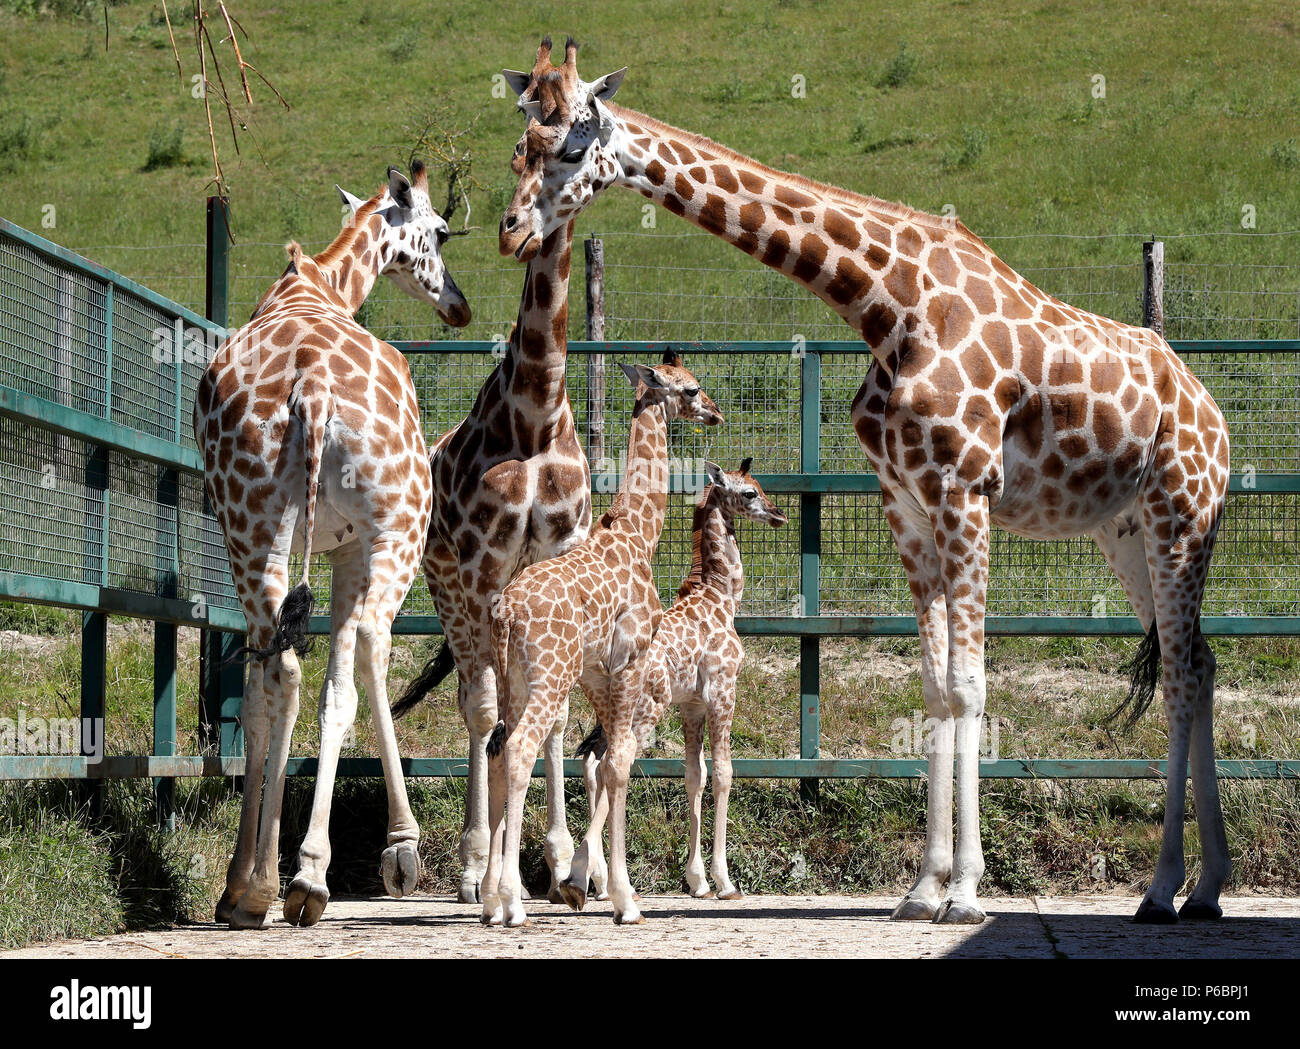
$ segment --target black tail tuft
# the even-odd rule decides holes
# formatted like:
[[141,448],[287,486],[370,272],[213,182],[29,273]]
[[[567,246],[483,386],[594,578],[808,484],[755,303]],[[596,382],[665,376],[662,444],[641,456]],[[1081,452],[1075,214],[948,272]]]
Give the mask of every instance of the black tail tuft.
[[502,751],[506,734],[506,729],[504,721],[498,721],[487,741],[486,748],[486,752],[489,757],[494,758],[498,757]]
[[581,758],[591,754],[598,758],[603,758],[607,748],[607,743],[603,728],[598,721],[595,726],[583,739],[578,745],[575,752],[576,757]]
[[1103,720],[1108,723],[1115,720],[1127,711],[1124,728],[1132,728],[1146,711],[1154,699],[1156,687],[1160,679],[1162,666],[1160,644],[1155,621],[1130,659],[1121,665],[1120,671],[1130,677],[1130,686],[1127,697]]
[[400,718],[411,711],[417,705],[456,668],[448,643],[444,641],[433,658],[428,662],[417,677],[410,682],[399,699],[390,706],[393,718]]
[[234,663],[247,663],[250,659],[265,660],[293,648],[299,656],[305,656],[311,651],[314,640],[308,633],[314,600],[310,587],[304,582],[295,587],[287,596],[281,606],[275,631],[270,645],[263,649],[255,649],[245,645],[238,649],[223,661],[223,665]]

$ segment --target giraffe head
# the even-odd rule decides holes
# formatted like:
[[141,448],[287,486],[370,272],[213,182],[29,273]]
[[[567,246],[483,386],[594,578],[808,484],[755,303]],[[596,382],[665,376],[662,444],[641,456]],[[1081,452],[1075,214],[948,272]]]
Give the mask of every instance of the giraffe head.
[[525,133],[516,146],[511,166],[520,181],[500,225],[499,245],[501,253],[526,261],[535,255],[546,236],[581,212],[599,191],[614,182],[619,168],[610,141],[616,122],[605,103],[611,99],[621,84],[626,68],[607,74],[590,83],[580,80],[576,68],[577,45],[570,37],[566,42],[564,64],[555,67],[550,60],[551,42],[548,36],[542,41],[532,72],[502,70],[507,82],[518,97],[518,105],[524,114]]
[[642,407],[655,404],[663,405],[667,419],[679,418],[711,426],[722,423],[724,417],[711,398],[701,390],[698,380],[683,366],[681,355],[669,348],[664,354],[662,363],[658,366],[630,365],[620,362],[620,366],[637,391],[637,406]]
[[[432,304],[445,322],[454,327],[464,327],[471,319],[470,307],[445,265],[440,252],[451,234],[447,222],[433,207],[429,194],[427,169],[420,160],[412,162],[410,179],[395,167],[389,167],[388,182],[374,211],[380,268],[400,289],[415,299]],[[366,203],[339,187],[335,187],[352,214],[344,220],[349,223]]]
[[713,462],[705,461],[705,469],[711,485],[701,499],[701,505],[711,503],[721,509],[728,518],[742,517],[777,528],[787,524],[788,518],[765,493],[750,473],[753,458],[747,458],[742,461],[738,470],[727,472]]

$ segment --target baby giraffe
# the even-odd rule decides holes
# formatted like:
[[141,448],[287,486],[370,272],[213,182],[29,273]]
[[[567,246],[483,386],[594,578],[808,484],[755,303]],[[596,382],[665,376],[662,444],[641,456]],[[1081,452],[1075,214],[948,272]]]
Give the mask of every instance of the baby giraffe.
[[483,923],[516,927],[526,923],[519,869],[519,850],[524,801],[537,753],[575,684],[580,684],[610,736],[600,784],[613,814],[609,885],[616,923],[641,921],[627,874],[623,833],[627,785],[636,745],[631,718],[634,701],[643,689],[646,653],[663,616],[650,565],[663,528],[669,481],[667,422],[676,417],[714,426],[722,421],[721,413],[671,349],[658,367],[621,366],[637,388],[624,480],[611,508],[594,524],[586,541],[564,554],[526,567],[500,595],[492,626],[502,716],[489,741],[489,820],[492,833],[487,872],[482,883]]
[[[737,899],[743,895],[730,880],[726,858],[727,806],[732,779],[730,740],[736,685],[744,650],[733,623],[744,588],[744,572],[735,533],[736,518],[747,518],[777,528],[787,524],[787,517],[775,506],[749,472],[753,460],[747,457],[736,471],[726,472],[710,461],[705,464],[710,483],[698,501],[694,515],[692,567],[652,641],[647,657],[645,690],[636,698],[631,720],[639,752],[670,704],[679,706],[683,719],[687,791],[690,802],[691,846],[685,874],[692,897],[703,898],[712,895],[701,854],[701,813],[704,782],[702,759],[703,732],[706,719],[712,757],[715,800],[714,841],[711,868],[719,899]],[[589,787],[596,786],[591,825],[574,859],[569,880],[559,888],[571,906],[578,910],[585,904],[588,870],[599,894],[604,878],[601,837],[610,805],[595,764],[607,753],[602,720],[578,748]]]

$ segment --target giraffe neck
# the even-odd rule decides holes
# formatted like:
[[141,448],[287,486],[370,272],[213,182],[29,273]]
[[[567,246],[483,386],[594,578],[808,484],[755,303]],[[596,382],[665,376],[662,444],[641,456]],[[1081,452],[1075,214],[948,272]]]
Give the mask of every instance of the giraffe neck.
[[653,555],[663,528],[668,493],[667,420],[664,405],[657,403],[645,403],[642,396],[646,388],[640,387],[631,423],[626,468],[623,481],[611,512],[612,518],[625,520],[647,545],[649,555]]
[[385,220],[377,209],[378,197],[358,209],[353,221],[325,250],[309,260],[316,272],[312,275],[318,283],[333,293],[349,316],[355,315],[371,291],[378,276],[388,261],[388,248],[382,233]]
[[[507,354],[497,373],[496,394],[502,404],[510,406],[516,439],[520,444],[542,446],[554,439],[557,429],[572,422],[565,383],[567,345],[568,295],[573,227],[572,221],[546,237],[539,252],[529,261],[517,322],[511,334]],[[533,434],[533,442],[521,438],[523,431]]]
[[734,522],[721,507],[714,505],[707,492],[704,500],[695,509],[693,523],[693,553],[691,570],[679,591],[679,598],[707,586],[711,586],[738,602],[743,593],[744,575],[734,531]]
[[961,224],[770,169],[735,152],[631,110],[609,104],[617,122],[610,140],[619,164],[616,180],[736,247],[816,294],[866,338],[876,358],[888,364],[890,334],[903,331],[906,311],[919,303],[922,279],[916,260],[926,239],[974,238]]

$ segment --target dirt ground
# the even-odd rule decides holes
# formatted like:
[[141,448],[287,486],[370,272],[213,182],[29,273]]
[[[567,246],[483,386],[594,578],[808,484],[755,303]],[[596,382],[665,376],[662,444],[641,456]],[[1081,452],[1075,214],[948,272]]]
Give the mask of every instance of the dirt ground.
[[957,957],[1300,958],[1300,898],[1235,897],[1224,900],[1225,919],[1216,923],[1186,923],[1167,927],[1135,926],[1130,920],[1139,900],[1122,896],[1010,898],[986,899],[989,919],[975,927],[889,922],[893,900],[881,897],[749,897],[739,901],[695,900],[682,896],[647,896],[641,904],[647,922],[635,927],[615,927],[608,903],[591,903],[581,914],[540,900],[529,905],[531,925],[519,930],[487,929],[477,921],[477,909],[443,896],[417,896],[398,901],[382,897],[332,900],[321,923],[311,929],[296,929],[278,919],[259,933],[235,932],[210,924],[132,933],[84,941],[66,941],[0,953],[0,958],[51,958],[265,957],[284,958],[504,957],[735,957],[914,958]]

